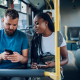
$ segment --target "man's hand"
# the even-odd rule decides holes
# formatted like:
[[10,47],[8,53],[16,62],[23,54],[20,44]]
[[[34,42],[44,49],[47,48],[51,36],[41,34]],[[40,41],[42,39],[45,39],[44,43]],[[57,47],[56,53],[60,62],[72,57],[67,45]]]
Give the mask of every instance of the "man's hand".
[[4,52],[0,54],[0,59],[7,60],[9,60],[6,58],[10,55],[9,54],[8,52]]
[[13,54],[8,56],[8,58],[7,56],[8,60],[12,60],[10,61],[14,63],[21,61],[22,59],[22,55],[21,55],[17,52],[13,52]]

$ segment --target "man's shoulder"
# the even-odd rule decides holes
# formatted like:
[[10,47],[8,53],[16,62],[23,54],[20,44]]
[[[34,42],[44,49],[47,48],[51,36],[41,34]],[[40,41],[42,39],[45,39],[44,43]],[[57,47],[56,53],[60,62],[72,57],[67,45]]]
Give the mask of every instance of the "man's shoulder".
[[16,31],[20,34],[18,35],[25,35],[27,34],[19,30]]
[[1,29],[0,32],[4,30],[2,29]]
[[3,30],[2,28],[0,31],[0,35],[3,31]]
[[26,33],[23,32],[19,30],[17,30],[18,35],[17,36],[22,38],[23,37],[27,37]]

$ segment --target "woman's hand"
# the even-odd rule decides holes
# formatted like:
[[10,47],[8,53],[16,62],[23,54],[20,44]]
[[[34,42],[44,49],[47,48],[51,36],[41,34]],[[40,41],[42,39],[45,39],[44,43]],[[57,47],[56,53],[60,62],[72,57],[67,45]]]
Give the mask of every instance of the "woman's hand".
[[37,64],[38,63],[32,62],[31,64],[31,68],[34,69],[38,69]]
[[54,67],[55,66],[55,62],[51,61],[47,61],[49,62],[45,62],[46,66],[40,66],[40,68],[45,68]]
[[55,66],[55,62],[51,61],[46,62],[44,63],[47,64],[47,67],[54,67]]

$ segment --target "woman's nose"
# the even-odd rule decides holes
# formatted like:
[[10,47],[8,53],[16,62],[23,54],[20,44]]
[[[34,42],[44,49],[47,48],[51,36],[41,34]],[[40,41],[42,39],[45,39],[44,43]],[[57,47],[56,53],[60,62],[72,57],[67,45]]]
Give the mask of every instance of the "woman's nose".
[[34,28],[35,30],[35,26],[34,24]]
[[38,26],[34,25],[34,29]]

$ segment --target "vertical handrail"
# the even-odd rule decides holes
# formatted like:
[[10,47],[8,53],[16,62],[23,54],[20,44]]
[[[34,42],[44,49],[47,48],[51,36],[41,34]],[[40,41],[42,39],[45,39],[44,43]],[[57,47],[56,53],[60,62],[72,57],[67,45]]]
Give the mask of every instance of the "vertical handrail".
[[55,69],[56,79],[54,80],[61,80],[60,71],[60,47],[57,46],[58,44],[57,40],[58,42],[57,37],[58,34],[57,34],[60,29],[59,26],[59,17],[60,19],[59,14],[59,0],[55,0],[54,2],[55,6],[55,63],[56,61],[55,65]]
[[64,28],[65,26],[65,31],[66,43],[68,41],[67,32],[67,26],[65,24]]

